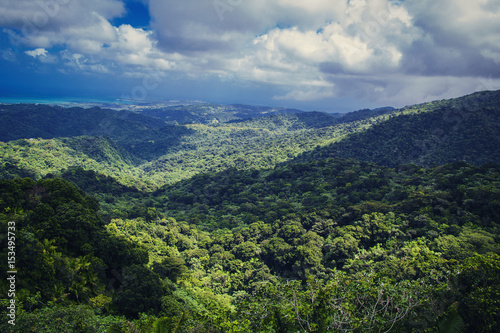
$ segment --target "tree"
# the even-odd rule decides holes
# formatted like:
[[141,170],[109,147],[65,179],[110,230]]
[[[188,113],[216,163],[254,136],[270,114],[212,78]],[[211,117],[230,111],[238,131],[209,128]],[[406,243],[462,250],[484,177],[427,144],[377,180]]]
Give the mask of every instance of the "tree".
[[5,332],[23,333],[30,332],[70,332],[91,333],[106,332],[113,326],[124,322],[123,318],[111,316],[100,316],[96,315],[93,309],[86,305],[65,304],[51,308],[38,309],[30,313],[22,311],[16,318],[16,325],[12,326],[5,321],[0,322],[0,331]]
[[264,241],[262,244],[263,255],[264,259],[270,267],[273,267],[277,270],[285,270],[290,269],[293,262],[294,255],[293,251],[293,247],[287,243],[281,238],[277,237],[274,237],[269,240]]
[[163,259],[160,263],[154,263],[152,267],[153,272],[157,273],[162,278],[169,278],[173,283],[177,282],[178,277],[179,277],[188,271],[187,267],[185,266],[185,262],[182,258],[178,257],[168,257]]
[[459,301],[459,312],[466,322],[468,326],[468,332],[500,332],[500,256],[497,254],[487,256],[477,255],[466,260],[462,267],[462,271],[457,275],[456,286],[461,294]]
[[166,288],[160,279],[159,275],[155,273],[143,266],[139,265],[133,265],[123,269],[122,274],[123,281],[121,286],[114,299],[114,303],[117,305],[120,312],[130,318],[137,318],[140,313],[161,314],[163,309],[162,304],[164,297],[173,298],[171,291]]
[[258,246],[254,243],[250,241],[246,241],[236,246],[235,246],[231,252],[235,255],[235,257],[244,261],[250,260],[250,259],[254,258],[260,254],[260,250]]
[[388,279],[379,279],[373,273],[351,276],[341,271],[334,271],[327,281],[312,279],[307,281],[305,287],[298,280],[266,285],[242,307],[242,310],[252,322],[255,328],[260,327],[273,328],[279,331],[279,326],[286,327],[291,331],[320,332],[332,331],[339,332],[388,332],[403,325],[410,317],[416,308],[424,304],[429,291],[420,281],[403,281],[399,283],[392,282]]

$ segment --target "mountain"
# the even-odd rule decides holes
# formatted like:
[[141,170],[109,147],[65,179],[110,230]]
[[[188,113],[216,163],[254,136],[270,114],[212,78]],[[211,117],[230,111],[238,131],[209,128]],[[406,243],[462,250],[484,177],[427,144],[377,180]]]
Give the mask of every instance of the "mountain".
[[165,124],[160,120],[127,111],[118,111],[103,109],[97,107],[86,109],[76,107],[68,108],[39,104],[16,104],[14,105],[0,105],[0,140],[5,142],[25,138],[41,138],[46,139],[87,135],[94,136],[106,135],[116,139],[122,139],[131,134],[141,133],[162,128]]
[[87,109],[79,108],[64,108],[56,106],[33,104],[20,104],[16,105],[0,105],[0,141],[10,141],[23,138],[35,138],[48,139],[64,137],[87,136],[106,136],[111,138],[138,158],[145,159],[153,159],[178,145],[182,136],[190,133],[189,129],[180,126],[168,125],[161,120],[128,111],[118,111],[103,109],[96,107]]
[[[86,165],[109,176],[117,177],[122,184],[128,185],[134,182],[156,187],[191,177],[199,173],[222,171],[232,167],[241,170],[255,168],[264,169],[298,158],[302,161],[331,157],[370,161],[389,166],[410,163],[422,165],[442,164],[455,161],[465,161],[476,165],[499,160],[498,146],[498,92],[482,92],[460,98],[427,103],[396,110],[388,107],[374,110],[365,109],[339,116],[320,112],[295,112],[261,107],[204,105],[178,106],[169,109],[210,117],[217,113],[220,120],[232,120],[217,123],[176,125],[161,119],[146,115],[150,110],[135,112],[100,109],[63,108],[40,105],[1,105],[0,118],[4,127],[1,136],[4,141],[20,138],[44,138],[54,141],[53,145],[63,154],[72,155],[54,160],[53,155],[40,153],[40,148],[26,149],[21,142],[12,141],[2,144],[5,154],[0,168],[7,175],[43,175],[75,165]],[[107,165],[124,165],[118,169],[100,167],[93,158],[76,161],[74,157],[81,148],[59,138],[79,136],[106,136],[109,145],[95,145],[93,154],[99,154],[97,150],[111,146],[128,154],[128,160]],[[235,117],[238,114],[258,116],[253,118]],[[158,117],[166,110],[158,110]],[[37,161],[28,165],[27,160]],[[106,156],[110,151],[100,153]]]
[[107,137],[93,137],[83,136],[77,137],[50,139],[21,139],[6,143],[0,142],[0,178],[7,179],[18,177],[29,177],[35,179],[39,179],[50,174],[58,174],[71,167],[75,166],[82,167],[88,170],[96,170],[108,176],[112,176],[120,180],[124,184],[132,184],[138,188],[146,188],[152,185],[141,179],[142,171],[136,167],[142,161]]
[[391,113],[397,109],[390,107],[382,107],[384,108],[370,109],[365,109],[347,113],[340,116],[340,121],[345,123],[350,122],[367,119],[373,117]]
[[160,119],[170,123],[181,124],[200,124],[223,123],[231,121],[260,117],[277,114],[303,113],[299,110],[283,108],[275,108],[260,106],[253,106],[237,104],[230,105],[210,104],[196,104],[192,105],[187,105],[171,106],[154,109],[145,109],[139,113]]
[[[10,291],[0,295],[0,314],[10,320],[0,322],[0,332],[68,331],[83,332],[308,332],[348,331],[359,332],[413,332],[458,331],[494,333],[500,331],[500,224],[500,164],[498,160],[498,113],[500,92],[482,92],[459,98],[394,109],[360,110],[343,116],[317,112],[274,113],[270,109],[227,105],[227,114],[213,106],[178,107],[179,117],[161,111],[154,117],[138,112],[28,105],[0,106],[2,137],[0,144],[0,224],[6,232],[0,235],[0,255],[7,278],[0,280],[0,289]],[[189,124],[178,125],[181,115]]]
[[477,166],[489,162],[500,162],[500,92],[482,92],[459,98],[423,104],[409,107],[393,112],[388,120],[375,125],[365,131],[352,134],[348,137],[341,141],[305,154],[300,160],[310,160],[329,157],[346,158],[352,158],[363,161],[369,161],[393,167],[402,164],[412,163],[424,166],[440,165],[457,161],[463,161]]
[[[3,124],[10,124],[9,128],[5,127],[2,139],[9,142],[2,143],[4,160],[0,167],[5,175],[34,175],[38,177],[64,169],[72,165],[84,165],[109,176],[118,177],[122,183],[128,185],[135,179],[137,184],[154,183],[158,186],[190,177],[200,172],[219,171],[234,167],[239,169],[258,168],[268,168],[294,157],[319,145],[327,144],[340,138],[350,132],[359,130],[370,125],[370,118],[344,124],[339,116],[318,112],[305,112],[276,114],[274,109],[257,107],[259,117],[233,120],[226,123],[174,125],[139,113],[92,108],[88,109],[55,107],[42,105],[3,105],[0,114]],[[90,146],[84,142],[98,136],[108,141],[106,145],[95,144],[91,151],[93,155],[113,155],[109,149],[121,149],[120,155],[127,152],[129,160],[124,164],[111,161],[105,169],[98,165],[94,156],[87,156]],[[7,141],[20,138],[29,139],[30,141]],[[41,153],[42,147],[52,147],[45,153]],[[58,158],[51,152],[56,146]],[[74,140],[62,139],[73,136]],[[264,116],[264,111],[272,115]],[[88,135],[84,140],[82,134]]]
[[262,128],[266,128],[270,130],[278,130],[282,129],[293,130],[305,129],[322,128],[336,125],[342,122],[340,117],[338,115],[321,112],[311,111],[313,112],[291,113],[285,114],[267,115],[259,117],[234,120],[228,122],[228,124],[251,124],[256,127]]

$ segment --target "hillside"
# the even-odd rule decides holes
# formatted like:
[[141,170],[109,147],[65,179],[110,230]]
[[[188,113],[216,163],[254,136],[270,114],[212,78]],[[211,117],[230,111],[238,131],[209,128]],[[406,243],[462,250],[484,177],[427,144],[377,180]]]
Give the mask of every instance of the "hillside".
[[396,111],[402,115],[395,117],[395,113],[387,121],[377,124],[363,132],[355,133],[341,141],[306,154],[299,159],[303,161],[329,157],[346,158],[352,158],[363,161],[369,161],[388,166],[412,163],[425,166],[440,165],[457,161],[462,161],[477,165],[481,165],[488,162],[500,162],[500,91],[478,93],[455,99],[435,102],[409,107]]
[[117,144],[112,139],[105,137],[95,137],[81,136],[83,137],[60,138],[47,140],[41,139],[25,139],[17,140],[6,143],[0,142],[0,179],[11,179],[17,177],[29,177],[33,179],[39,179],[49,174],[59,174],[64,170],[73,166],[78,166],[90,170],[95,170],[118,179],[124,184],[132,184],[138,188],[149,188],[147,182],[140,179],[142,171],[135,166],[142,161]]
[[195,104],[193,105],[187,105],[171,106],[154,109],[145,109],[139,112],[142,114],[161,119],[169,123],[182,124],[202,124],[223,123],[231,121],[236,121],[251,118],[261,117],[278,114],[287,114],[302,113],[303,111],[294,109],[253,106],[237,104],[231,105],[209,104]]
[[[206,105],[172,107],[177,111],[213,114],[227,110],[232,117],[246,108],[250,110],[244,116],[259,115],[255,118],[237,118],[224,123],[174,125],[144,114],[95,108],[88,109],[27,105],[2,106],[2,124],[11,123],[3,132],[3,141],[12,138],[45,138],[53,142],[43,147],[58,147],[57,159],[49,150],[44,154],[43,148],[18,141],[12,141],[2,144],[3,156],[0,168],[5,175],[42,177],[48,173],[57,173],[73,165],[82,165],[106,175],[116,177],[124,185],[135,183],[141,188],[152,188],[189,178],[199,173],[222,171],[233,167],[239,170],[270,168],[295,158],[301,161],[332,157],[370,161],[389,166],[410,163],[426,166],[456,161],[465,161],[476,165],[499,160],[499,148],[498,92],[483,92],[455,99],[432,102],[396,110],[389,108],[357,111],[340,116],[317,112],[306,112],[271,114],[280,110],[260,107],[228,106],[224,108]],[[98,165],[99,159],[88,162],[86,146],[77,144],[80,139],[62,140],[58,137],[83,135],[106,135],[109,145],[94,145],[92,154],[128,156],[121,162]],[[110,147],[121,152],[99,151]]]
[[[131,207],[133,201],[123,202],[130,208],[128,216],[116,216],[107,225],[101,219],[97,202],[70,183],[57,178],[35,182],[28,179],[0,180],[0,222],[7,227],[9,221],[16,221],[19,277],[19,312],[15,333],[42,329],[78,331],[81,326],[111,330],[153,332],[152,325],[177,325],[189,332],[230,331],[234,328],[248,333],[264,328],[269,331],[286,327],[287,332],[299,331],[303,320],[326,327],[333,325],[368,331],[367,320],[375,318],[379,329],[407,332],[431,331],[444,321],[460,319],[470,332],[495,332],[500,323],[497,312],[500,266],[498,228],[500,163],[476,167],[461,163],[426,169],[408,165],[393,169],[370,163],[329,159],[300,164],[292,163],[272,170],[252,171],[229,170],[222,173],[201,175],[146,195],[119,186],[110,179],[84,170],[70,170],[64,175],[89,190],[106,192],[118,198],[122,194],[139,199],[141,206]],[[349,321],[340,321],[335,317],[342,306]],[[325,301],[311,304],[311,295]],[[7,246],[2,246],[2,258],[7,255]],[[7,323],[2,322],[0,328],[5,332]],[[392,311],[382,311],[388,305]]]
[[38,138],[49,139],[61,137],[86,136],[97,136],[106,135],[113,138],[122,140],[131,135],[137,136],[150,130],[157,130],[164,127],[164,122],[153,118],[144,116],[128,111],[117,111],[102,109],[97,107],[86,109],[76,107],[66,108],[41,104],[15,104],[13,105],[0,105],[0,140],[5,142],[25,138]]
[[[214,124],[169,125],[160,120],[137,114],[95,108],[89,109],[67,109],[46,106],[6,105],[0,114],[6,122],[11,121],[11,130],[4,132],[4,139],[24,137],[32,143],[43,137],[54,139],[42,139],[48,149],[45,153],[40,145],[26,144],[26,141],[13,141],[2,143],[3,155],[1,167],[5,175],[16,176],[34,175],[38,177],[57,172],[73,165],[83,166],[117,178],[124,184],[137,183],[140,188],[145,182],[158,186],[188,178],[201,172],[220,171],[230,168],[246,169],[251,168],[268,168],[292,158],[319,145],[325,145],[341,138],[351,132],[361,130],[371,125],[372,119],[365,116],[356,121],[342,122],[340,117],[318,112],[278,114]],[[92,149],[92,154],[111,155],[109,148],[120,150],[119,155],[127,154],[126,163],[118,162],[119,168],[111,167],[115,163],[99,165],[87,159],[87,144],[79,144],[80,139],[62,139],[57,136],[76,136],[83,133],[92,133],[106,136],[109,145],[96,144]],[[19,116],[17,123],[11,120]],[[54,159],[54,148],[58,151]],[[31,112],[37,115],[28,117]],[[64,118],[72,121],[63,122]]]
[[54,106],[34,104],[20,104],[16,105],[0,105],[0,140],[5,142],[24,138],[25,139],[35,138],[48,139],[81,136],[106,136],[111,138],[132,154],[141,159],[153,159],[175,148],[180,142],[182,136],[189,135],[190,131],[184,127],[172,125],[167,125],[161,120],[127,111],[118,111],[102,109],[97,107],[87,109],[79,108],[65,108]]
[[[1,332],[176,332],[317,332],[340,331],[367,332],[436,332],[452,326],[458,331],[496,333],[500,328],[500,223],[500,166],[498,162],[499,92],[483,92],[459,98],[398,109],[361,110],[341,116],[315,112],[274,113],[269,109],[228,106],[227,119],[208,106],[187,107],[189,124],[180,125],[163,113],[163,119],[122,111],[18,105],[2,107],[2,123],[5,142],[0,142],[0,224],[11,233],[0,238],[0,258],[18,271],[16,283],[16,327],[0,322]],[[4,291],[10,284],[4,278],[0,286]],[[6,318],[9,309],[3,305],[1,313]],[[4,296],[1,304],[11,304]]]

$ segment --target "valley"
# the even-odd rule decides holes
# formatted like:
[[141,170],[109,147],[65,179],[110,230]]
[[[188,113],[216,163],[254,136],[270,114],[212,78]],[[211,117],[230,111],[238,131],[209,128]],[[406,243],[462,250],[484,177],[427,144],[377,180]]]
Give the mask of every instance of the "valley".
[[[485,91],[458,98],[394,109],[390,107],[339,114],[239,105],[193,104],[129,110],[22,104],[0,105],[0,220],[5,231],[10,221],[16,222],[19,315],[15,329],[1,322],[0,331],[157,332],[221,332],[384,332],[496,332],[500,327],[500,91]],[[7,237],[0,238],[2,265],[7,261]]]

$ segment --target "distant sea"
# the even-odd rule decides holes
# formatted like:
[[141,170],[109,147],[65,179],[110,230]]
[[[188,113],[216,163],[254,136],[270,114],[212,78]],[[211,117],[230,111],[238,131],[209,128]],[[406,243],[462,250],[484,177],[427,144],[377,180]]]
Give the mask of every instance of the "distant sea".
[[75,97],[16,97],[0,97],[0,104],[18,104],[22,103],[27,104],[47,104],[71,107],[72,106],[98,106],[112,108],[127,108],[148,107],[153,107],[175,105],[183,105],[200,104],[206,102],[200,101],[185,101],[169,99],[161,100],[150,100],[144,101],[109,98],[97,98]]
[[130,103],[124,100],[112,99],[94,98],[72,97],[54,98],[56,97],[45,97],[41,98],[37,97],[0,97],[0,103],[7,104],[16,104],[20,103],[33,104],[87,104],[91,103],[102,104],[128,104]]

